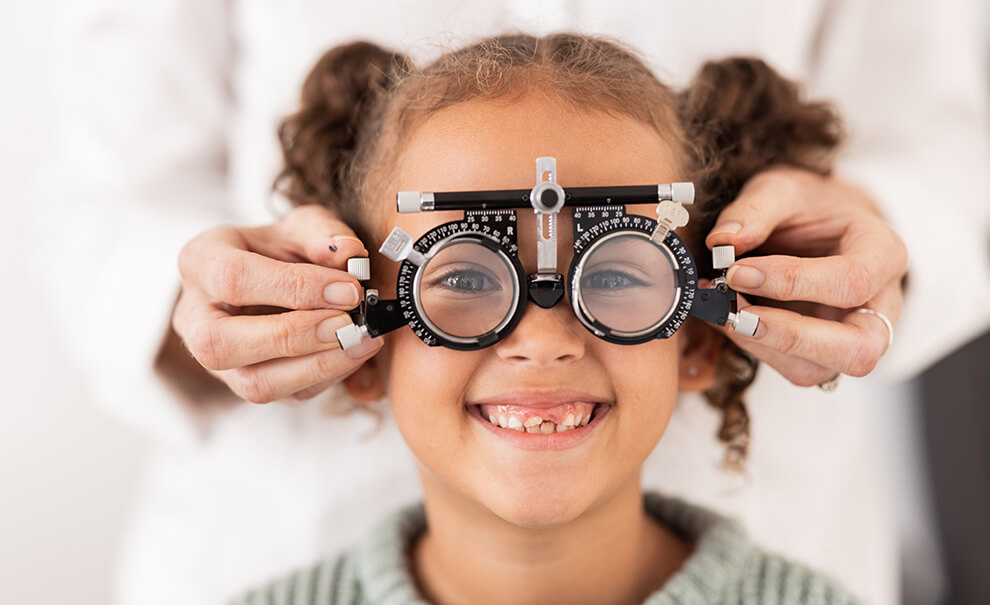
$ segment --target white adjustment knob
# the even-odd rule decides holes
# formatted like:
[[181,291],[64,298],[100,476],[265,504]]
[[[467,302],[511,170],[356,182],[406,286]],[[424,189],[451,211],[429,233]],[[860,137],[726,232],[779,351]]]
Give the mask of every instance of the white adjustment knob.
[[418,266],[423,265],[427,260],[425,256],[414,248],[414,241],[411,235],[407,233],[399,227],[394,227],[378,251],[393,261],[399,262],[406,259]]
[[421,193],[418,191],[399,191],[396,196],[396,201],[397,211],[400,213],[418,213],[421,209]]
[[687,205],[691,205],[694,203],[695,195],[695,188],[693,182],[677,182],[671,184],[671,199],[675,202]]
[[348,259],[347,264],[347,272],[358,280],[363,281],[370,279],[370,259],[366,257],[353,257]]
[[735,261],[735,255],[734,246],[731,245],[713,246],[712,253],[713,268],[717,270],[726,269],[730,267]]
[[734,331],[744,335],[750,336],[754,336],[759,324],[759,316],[742,310],[737,313],[730,313],[728,317],[728,323],[733,327]]
[[359,326],[354,324],[350,324],[337,330],[335,334],[341,349],[346,350],[351,349],[361,343],[364,337],[368,335],[367,326]]

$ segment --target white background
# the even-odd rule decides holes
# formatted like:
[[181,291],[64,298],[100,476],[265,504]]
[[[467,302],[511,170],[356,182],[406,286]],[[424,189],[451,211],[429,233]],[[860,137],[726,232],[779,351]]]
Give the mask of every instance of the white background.
[[[0,313],[2,320],[0,423],[0,591],[5,604],[110,603],[110,575],[114,553],[146,449],[143,439],[99,413],[83,394],[82,379],[61,350],[58,336],[44,315],[39,287],[33,283],[29,269],[33,246],[29,225],[32,205],[38,203],[35,179],[59,178],[44,171],[52,130],[52,92],[55,0],[3,1],[0,5],[0,169],[2,187]],[[73,305],[74,293],[66,290],[59,304]]]

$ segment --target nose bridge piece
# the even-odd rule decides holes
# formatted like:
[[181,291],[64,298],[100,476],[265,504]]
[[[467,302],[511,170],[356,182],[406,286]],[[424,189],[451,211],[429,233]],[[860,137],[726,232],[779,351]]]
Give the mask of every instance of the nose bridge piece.
[[563,296],[564,292],[564,283],[561,275],[557,274],[536,273],[529,275],[527,279],[528,291],[528,298],[542,308],[547,309],[551,308],[559,302]]

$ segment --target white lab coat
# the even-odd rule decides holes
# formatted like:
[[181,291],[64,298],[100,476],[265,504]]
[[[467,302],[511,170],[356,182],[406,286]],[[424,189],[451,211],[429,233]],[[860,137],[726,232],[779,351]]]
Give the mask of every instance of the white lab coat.
[[538,2],[400,1],[386,6],[301,0],[163,1],[151,3],[77,0],[64,7],[59,92],[65,104],[41,234],[46,244],[41,266],[64,340],[91,380],[93,399],[114,416],[150,436],[156,444],[122,551],[116,589],[121,604],[215,604],[240,590],[347,545],[385,513],[419,494],[412,463],[386,411],[380,429],[367,413],[326,419],[317,405],[247,405],[208,415],[152,369],[178,290],[177,251],[194,234],[217,223],[261,224],[273,221],[270,185],[280,162],[274,126],[295,105],[302,79],[324,48],[360,37],[428,56],[443,45],[509,29],[536,32],[575,29],[617,36],[641,51],[667,83],[685,85],[702,60],[737,53],[759,54],[786,75],[806,81],[809,94],[837,102],[852,134],[838,171],[873,194],[909,245],[912,285],[893,347],[875,378],[845,382],[834,396],[794,387],[766,368],[749,397],[753,423],[753,449],[746,483],[717,469],[721,449],[714,436],[718,416],[697,398],[685,398],[645,471],[645,484],[742,517],[758,542],[832,574],[870,603],[897,603],[897,545],[870,417],[871,401],[900,396],[884,382],[909,376],[990,324],[990,269],[984,245],[990,218],[985,75],[979,60],[975,2],[846,2],[767,0],[736,2],[585,0]]

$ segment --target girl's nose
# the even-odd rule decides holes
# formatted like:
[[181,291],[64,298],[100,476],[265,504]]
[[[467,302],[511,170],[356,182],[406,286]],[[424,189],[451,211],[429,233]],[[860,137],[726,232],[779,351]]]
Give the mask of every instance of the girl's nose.
[[583,357],[585,350],[584,330],[573,316],[565,299],[552,308],[544,309],[530,302],[519,323],[507,337],[494,346],[500,358],[509,361],[543,366],[574,361]]

